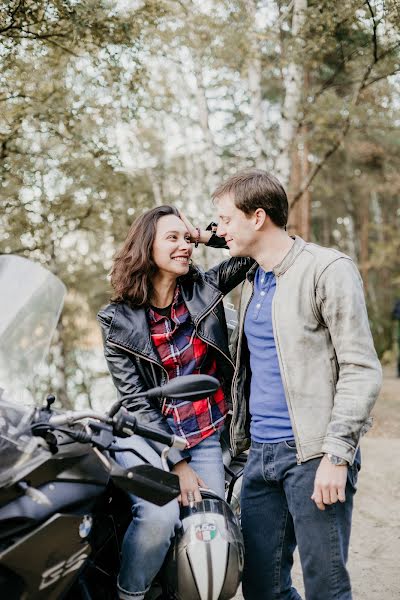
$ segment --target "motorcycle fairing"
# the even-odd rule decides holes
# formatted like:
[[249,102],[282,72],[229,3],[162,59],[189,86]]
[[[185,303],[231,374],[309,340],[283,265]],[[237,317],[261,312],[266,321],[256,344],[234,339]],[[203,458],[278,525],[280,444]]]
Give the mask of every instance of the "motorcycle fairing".
[[39,524],[47,519],[55,513],[61,511],[72,510],[75,506],[79,506],[81,512],[84,505],[88,511],[91,507],[91,505],[104,490],[104,485],[99,485],[87,483],[71,482],[62,482],[56,481],[44,485],[38,488],[39,492],[43,493],[48,503],[39,503],[27,495],[21,496],[11,502],[0,508],[0,541],[10,536],[14,535]]
[[[25,478],[29,480],[31,486],[35,488],[39,488],[45,484],[57,481],[83,482],[101,485],[106,485],[109,479],[109,472],[99,457],[91,447],[86,444],[75,443],[60,448],[60,451],[55,455],[45,455],[43,462],[37,466],[33,463],[31,471],[26,467],[23,472],[19,476],[15,478],[15,483]],[[0,489],[0,507],[21,496],[23,492],[14,485],[10,485]]]
[[80,538],[79,527],[82,521],[82,515],[66,515],[57,513],[39,527],[32,532],[21,538],[17,542],[0,553],[0,564],[8,568],[18,575],[26,583],[24,592],[29,600],[58,600],[76,578],[77,571],[81,569],[91,553],[91,546],[89,542]]

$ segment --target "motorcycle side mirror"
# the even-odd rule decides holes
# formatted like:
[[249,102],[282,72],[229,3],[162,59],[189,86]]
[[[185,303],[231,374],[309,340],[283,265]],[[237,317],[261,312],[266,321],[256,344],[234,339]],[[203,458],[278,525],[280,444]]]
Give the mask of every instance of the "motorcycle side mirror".
[[174,378],[164,385],[162,386],[151,389],[146,392],[146,396],[150,398],[166,397],[177,398],[182,398],[193,401],[202,399],[214,393],[219,388],[220,384],[216,378],[206,375],[187,375]]
[[159,506],[163,506],[172,500],[178,497],[180,493],[179,476],[147,464],[125,469],[116,463],[113,463],[111,471],[111,476],[114,483],[120,488],[129,493],[132,493],[142,498]]
[[[202,399],[214,393],[219,388],[220,384],[216,378],[206,375],[187,375],[174,378],[164,385],[140,392],[130,397],[129,400],[141,397],[154,398],[170,397],[173,398],[182,398],[189,401],[194,401]],[[123,404],[124,400],[119,400],[112,405],[109,411],[109,416],[113,417],[118,411]]]

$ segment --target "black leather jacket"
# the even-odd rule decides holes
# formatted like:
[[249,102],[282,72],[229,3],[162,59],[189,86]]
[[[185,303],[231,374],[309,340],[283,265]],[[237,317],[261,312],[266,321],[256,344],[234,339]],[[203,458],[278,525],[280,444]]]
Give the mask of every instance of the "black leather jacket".
[[[159,403],[145,398],[136,399],[130,402],[132,395],[138,392],[165,383],[168,377],[157,353],[153,346],[145,308],[131,306],[126,302],[108,304],[97,316],[102,329],[105,357],[120,399],[124,401],[140,420],[144,424],[149,423],[169,433],[171,430],[161,412]],[[215,350],[218,376],[223,386],[228,401],[230,396],[230,385],[234,368],[229,352],[227,330],[222,300],[225,295],[243,281],[253,261],[247,258],[230,258],[206,272],[193,267],[185,277],[179,279],[182,295],[194,323],[198,336]],[[186,457],[187,453],[172,448],[169,453],[170,467]],[[155,442],[149,442],[160,454],[163,446]]]

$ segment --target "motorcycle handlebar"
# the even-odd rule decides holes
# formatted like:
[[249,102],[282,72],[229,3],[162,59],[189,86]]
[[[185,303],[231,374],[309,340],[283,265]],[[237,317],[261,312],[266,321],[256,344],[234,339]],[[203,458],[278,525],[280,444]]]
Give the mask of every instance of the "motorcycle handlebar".
[[112,423],[115,435],[127,437],[135,433],[145,438],[182,450],[186,448],[186,440],[173,434],[169,434],[157,429],[139,424],[135,416],[125,409],[121,409],[117,416],[111,419],[103,414],[91,410],[73,411],[68,411],[60,415],[54,415],[49,418],[49,424],[53,427],[59,427],[72,424],[83,419],[90,418],[108,423]]
[[50,426],[57,427],[67,425],[71,425],[76,422],[83,419],[87,418],[91,418],[96,419],[103,422],[108,422],[109,418],[101,413],[97,413],[91,410],[83,410],[81,411],[66,411],[65,413],[57,415],[52,415],[48,421]]
[[135,416],[127,411],[126,409],[121,409],[117,416],[113,418],[114,424],[114,430],[117,435],[129,436],[135,433],[141,436],[181,450],[186,449],[186,440],[173,434],[169,434],[157,429],[139,424]]

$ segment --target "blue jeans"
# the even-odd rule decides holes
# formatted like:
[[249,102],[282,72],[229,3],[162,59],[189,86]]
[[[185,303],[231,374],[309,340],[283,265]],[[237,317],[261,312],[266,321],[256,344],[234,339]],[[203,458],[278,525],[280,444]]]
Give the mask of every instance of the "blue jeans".
[[316,458],[297,466],[295,442],[263,443],[253,441],[245,469],[242,493],[242,523],[245,545],[245,560],[243,580],[243,592],[245,600],[301,600],[300,596],[292,585],[291,574],[294,550],[298,544],[307,600],[351,600],[352,596],[349,575],[346,568],[350,536],[353,501],[360,464],[359,453],[353,466],[349,467],[345,503],[339,502],[320,511],[310,498],[313,491],[315,474],[321,459]]
[[[176,529],[180,526],[178,500],[173,500],[162,508],[131,494],[133,518],[125,534],[122,547],[122,557],[118,583],[119,597],[126,600],[143,598],[163,563]],[[189,450],[191,457],[190,465],[209,487],[224,498],[224,471],[220,441],[220,433],[216,432],[193,448]],[[138,451],[152,464],[162,469],[160,457],[148,444],[145,439],[137,436],[118,440],[118,446],[132,448]],[[142,464],[142,460],[129,452],[122,452],[117,455],[118,462],[126,468]]]

